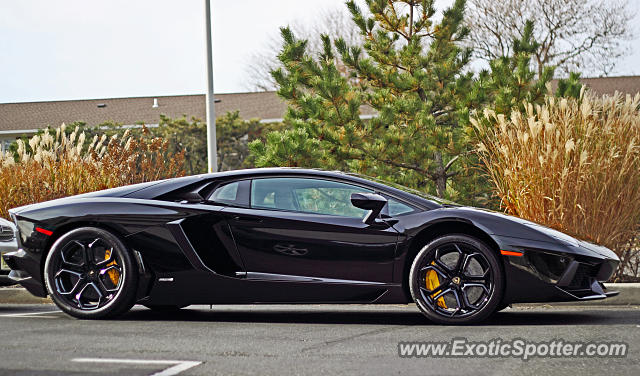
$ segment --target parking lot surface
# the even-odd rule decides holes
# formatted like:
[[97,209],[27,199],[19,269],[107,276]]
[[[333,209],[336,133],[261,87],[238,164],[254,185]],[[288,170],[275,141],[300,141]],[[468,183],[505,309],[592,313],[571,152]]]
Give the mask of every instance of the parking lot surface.
[[[2,349],[0,353],[0,374],[37,375],[75,374],[168,375],[304,375],[308,374],[439,375],[471,374],[476,375],[515,375],[593,374],[640,375],[640,307],[579,307],[523,306],[505,310],[481,325],[452,327],[434,325],[425,320],[414,306],[333,305],[193,306],[174,313],[158,313],[139,306],[118,320],[88,321],[73,319],[58,311],[53,304],[36,305],[0,305],[0,328],[2,335]],[[402,358],[398,356],[398,343],[410,341],[449,341],[461,336],[471,341],[522,338],[531,341],[621,341],[630,344],[625,358],[534,358],[526,361],[514,358]]]

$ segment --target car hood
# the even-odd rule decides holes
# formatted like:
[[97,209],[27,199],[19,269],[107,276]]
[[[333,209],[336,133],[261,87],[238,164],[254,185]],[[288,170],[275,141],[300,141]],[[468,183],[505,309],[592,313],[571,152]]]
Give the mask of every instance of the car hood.
[[568,246],[575,247],[582,247],[606,257],[616,257],[612,251],[605,247],[594,244],[587,241],[578,239],[574,237],[548,227],[521,218],[490,210],[470,207],[450,207],[441,210],[455,210],[473,213],[473,216],[479,219],[486,231],[494,235],[528,239],[532,239],[545,240],[551,242],[559,242]]

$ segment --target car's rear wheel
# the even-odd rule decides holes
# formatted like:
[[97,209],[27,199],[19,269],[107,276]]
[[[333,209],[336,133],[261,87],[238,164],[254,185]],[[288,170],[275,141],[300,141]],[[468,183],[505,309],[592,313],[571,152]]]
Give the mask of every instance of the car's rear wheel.
[[487,245],[475,238],[462,234],[443,236],[432,241],[420,250],[411,267],[409,281],[411,294],[422,313],[433,322],[444,324],[466,324],[484,320],[495,311],[502,299],[504,279],[498,256]]
[[84,227],[70,231],[59,238],[53,245],[46,258],[44,270],[44,277],[47,290],[55,304],[63,311],[74,317],[86,319],[94,319],[114,317],[128,311],[134,304],[138,279],[136,264],[127,248],[115,235],[103,229],[91,227]]

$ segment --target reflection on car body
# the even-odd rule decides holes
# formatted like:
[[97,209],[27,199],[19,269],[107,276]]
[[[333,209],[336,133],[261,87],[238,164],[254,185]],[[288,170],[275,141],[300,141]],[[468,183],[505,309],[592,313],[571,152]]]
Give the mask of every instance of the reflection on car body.
[[531,222],[491,211],[454,205],[351,174],[305,169],[275,168],[232,171],[170,179],[86,194],[9,210],[19,230],[19,250],[3,255],[12,270],[10,276],[37,296],[49,295],[62,310],[78,318],[116,317],[137,303],[154,309],[179,308],[190,304],[317,303],[416,303],[425,316],[434,322],[452,324],[479,322],[510,303],[602,299],[616,294],[603,285],[620,262],[611,250],[584,242]]

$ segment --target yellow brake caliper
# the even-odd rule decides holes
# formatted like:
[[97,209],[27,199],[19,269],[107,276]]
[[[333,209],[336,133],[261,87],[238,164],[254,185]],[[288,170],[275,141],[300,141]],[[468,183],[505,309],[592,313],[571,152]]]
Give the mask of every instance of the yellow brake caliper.
[[[116,269],[112,269],[107,272],[110,279],[114,285],[115,286],[119,285],[118,284],[119,278],[119,273]],[[106,250],[105,253],[105,260],[108,260],[111,256],[111,250]],[[117,264],[115,260],[108,264],[107,263],[107,267],[114,265],[118,265]]]
[[[440,286],[439,278],[437,272],[431,269],[427,271],[426,278],[426,287],[428,290],[432,290]],[[446,309],[447,307],[443,297],[439,297],[437,301],[437,305],[441,307]],[[437,292],[430,296],[433,298],[437,295]],[[435,265],[435,262],[432,262],[431,265]]]

